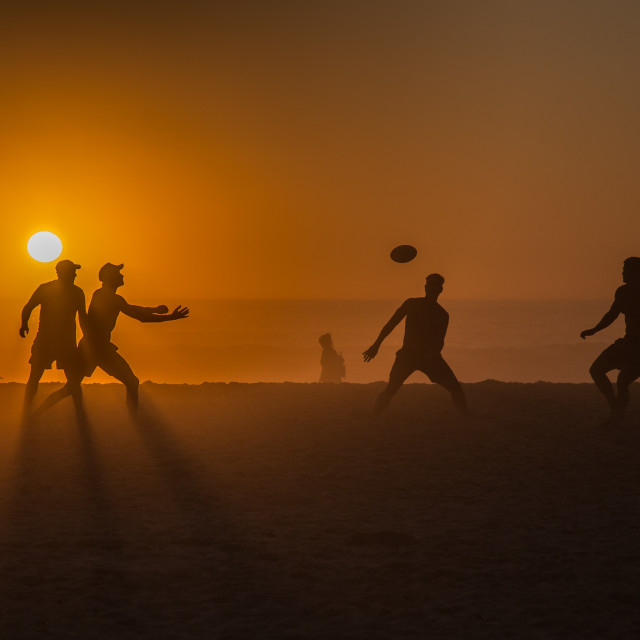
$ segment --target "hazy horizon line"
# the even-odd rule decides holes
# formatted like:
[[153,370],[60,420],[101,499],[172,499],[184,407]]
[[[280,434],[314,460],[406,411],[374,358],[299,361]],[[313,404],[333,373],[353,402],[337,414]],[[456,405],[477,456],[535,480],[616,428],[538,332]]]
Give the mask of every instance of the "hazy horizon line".
[[[392,302],[407,299],[401,296],[390,298],[372,298],[338,297],[333,298],[325,297],[294,298],[290,297],[275,297],[271,298],[251,297],[210,297],[198,296],[194,297],[182,296],[191,301],[245,302]],[[609,300],[609,298],[576,298],[572,297],[534,298],[508,298],[504,297],[494,298],[472,297],[449,297],[445,295],[441,299],[453,302],[578,302],[600,302]],[[27,300],[29,296],[0,296],[0,300]],[[159,294],[151,296],[136,296],[136,300],[146,301],[151,299],[155,300],[165,294]],[[424,297],[419,295],[409,297]]]
[[[139,385],[155,385],[187,387],[196,387],[204,385],[254,385],[258,384],[269,385],[317,385],[327,389],[327,384],[317,381],[264,381],[258,380],[250,382],[238,381],[224,381],[208,380],[201,382],[158,382],[151,380],[145,380]],[[530,385],[549,384],[556,385],[578,385],[593,386],[593,382],[586,381],[576,382],[554,382],[545,380],[529,381],[513,381],[488,378],[484,380],[469,382],[461,381],[463,385],[497,384],[511,385],[515,384]],[[84,379],[82,385],[114,386],[123,387],[120,381],[98,382]],[[366,382],[351,382],[345,380],[338,385],[378,385],[387,384],[387,380],[378,380]],[[0,378],[0,385],[11,384],[25,386],[25,382]],[[426,385],[433,386],[433,383],[426,379],[422,381],[405,382],[405,386],[418,385]],[[64,381],[49,380],[38,383],[42,385],[65,385]],[[639,385],[640,381],[634,381],[633,385]]]

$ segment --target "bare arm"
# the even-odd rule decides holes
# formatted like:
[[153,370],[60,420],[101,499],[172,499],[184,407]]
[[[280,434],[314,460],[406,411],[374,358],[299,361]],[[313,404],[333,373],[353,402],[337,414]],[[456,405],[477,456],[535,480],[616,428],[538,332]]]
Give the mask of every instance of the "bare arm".
[[83,291],[80,291],[77,310],[80,327],[83,335],[86,335],[87,331],[87,316],[85,296]]
[[21,326],[18,332],[23,339],[29,331],[28,324],[29,319],[32,312],[35,307],[41,304],[40,293],[40,288],[38,287],[24,307],[21,316]]
[[145,307],[129,304],[123,300],[120,310],[124,314],[141,322],[163,322],[187,318],[189,314],[189,308],[178,306],[171,313],[167,313],[168,309],[166,306],[162,305],[158,307]]
[[584,339],[589,336],[591,336],[603,329],[611,325],[617,318],[621,312],[620,304],[616,298],[608,312],[604,315],[598,324],[594,327],[581,332],[580,337]]
[[371,347],[363,352],[364,360],[365,362],[369,362],[376,356],[381,345],[384,340],[406,316],[406,309],[404,304],[396,310],[396,311],[382,329],[378,337]]

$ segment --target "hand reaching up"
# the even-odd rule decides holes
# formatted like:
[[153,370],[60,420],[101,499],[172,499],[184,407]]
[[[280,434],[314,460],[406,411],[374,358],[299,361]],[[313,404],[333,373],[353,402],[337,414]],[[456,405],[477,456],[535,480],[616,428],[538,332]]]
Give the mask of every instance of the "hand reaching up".
[[173,320],[181,319],[189,317],[189,310],[187,307],[177,306],[172,312],[169,317]]

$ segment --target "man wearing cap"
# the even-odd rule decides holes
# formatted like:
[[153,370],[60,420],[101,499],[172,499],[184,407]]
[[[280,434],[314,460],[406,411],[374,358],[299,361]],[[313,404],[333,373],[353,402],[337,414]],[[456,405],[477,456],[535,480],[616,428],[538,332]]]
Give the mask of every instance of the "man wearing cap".
[[[640,257],[630,257],[623,262],[622,279],[624,284],[616,290],[613,303],[609,310],[595,327],[582,331],[580,337],[584,339],[611,325],[621,313],[625,318],[626,332],[624,337],[617,340],[600,354],[590,368],[590,373],[596,385],[605,397],[612,412],[604,425],[618,426],[621,422],[629,400],[629,387],[633,381],[640,377]],[[619,370],[615,391],[607,375],[610,370]]]
[[45,283],[38,287],[22,310],[20,335],[23,339],[29,331],[28,323],[31,314],[35,307],[40,306],[40,314],[38,331],[32,346],[30,362],[31,368],[29,379],[26,385],[24,403],[25,415],[29,413],[43,373],[56,362],[57,368],[65,370],[67,395],[72,395],[77,411],[82,409],[81,378],[79,356],[76,341],[76,315],[84,331],[86,319],[85,297],[82,289],[75,285],[76,271],[81,266],[69,260],[62,260],[56,264],[57,280]]
[[120,295],[116,293],[117,289],[124,284],[124,278],[121,272],[123,264],[115,265],[107,262],[99,271],[98,276],[103,285],[93,293],[87,316],[87,326],[80,344],[80,350],[83,362],[83,374],[89,377],[98,366],[124,384],[127,392],[127,405],[131,414],[135,415],[138,404],[138,389],[139,381],[124,358],[117,352],[118,348],[111,341],[111,333],[115,327],[118,316],[121,312],[141,322],[163,322],[187,318],[190,309],[177,306],[172,313],[168,313],[168,308],[163,305],[156,307],[146,307],[131,305]]
[[441,355],[449,320],[449,313],[436,301],[443,289],[444,279],[440,274],[434,273],[426,277],[425,296],[420,298],[409,298],[401,305],[382,329],[377,339],[371,347],[363,352],[364,362],[369,362],[376,356],[383,341],[402,320],[406,318],[403,346],[396,354],[396,359],[390,373],[388,385],[378,396],[375,403],[374,411],[377,415],[383,411],[408,377],[415,371],[420,371],[426,374],[432,382],[439,384],[449,391],[456,406],[465,414],[467,413],[466,399],[460,384],[452,370]]

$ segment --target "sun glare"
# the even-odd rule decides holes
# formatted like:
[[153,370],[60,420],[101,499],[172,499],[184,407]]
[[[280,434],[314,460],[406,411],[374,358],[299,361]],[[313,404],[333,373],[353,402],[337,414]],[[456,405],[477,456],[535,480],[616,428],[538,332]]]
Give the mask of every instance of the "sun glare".
[[50,262],[58,258],[62,252],[62,241],[54,234],[47,231],[36,232],[28,241],[27,249],[30,256],[37,261],[42,262]]

